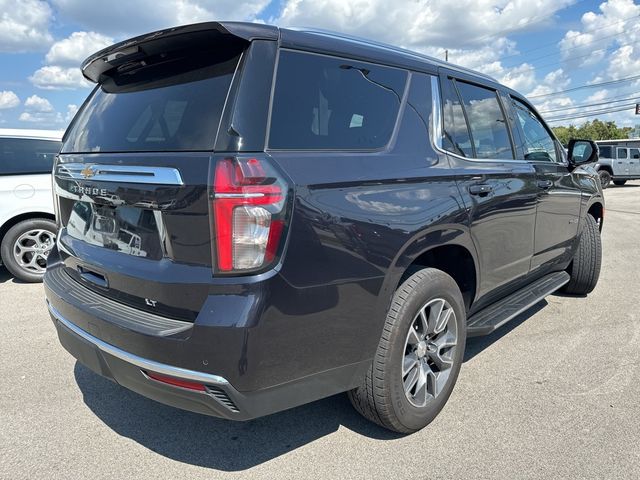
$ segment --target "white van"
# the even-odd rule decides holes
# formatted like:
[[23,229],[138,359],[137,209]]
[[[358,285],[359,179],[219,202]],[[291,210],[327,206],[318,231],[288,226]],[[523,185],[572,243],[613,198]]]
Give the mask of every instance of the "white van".
[[32,282],[41,281],[46,267],[46,258],[55,241],[56,229],[51,182],[51,172],[54,158],[60,150],[63,131],[8,129],[0,129],[0,254],[2,262],[12,275],[23,281]]

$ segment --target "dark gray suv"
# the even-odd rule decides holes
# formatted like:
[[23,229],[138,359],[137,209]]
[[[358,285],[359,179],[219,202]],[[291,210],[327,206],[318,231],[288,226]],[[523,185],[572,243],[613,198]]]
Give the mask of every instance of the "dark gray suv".
[[204,23],[155,32],[114,45],[88,58],[81,69],[97,85],[68,128],[54,174],[59,234],[44,277],[48,306],[63,346],[88,368],[150,398],[185,409],[242,421],[346,391],[361,414],[391,430],[411,433],[431,422],[451,394],[462,362],[467,336],[488,334],[557,289],[583,295],[595,288],[600,268],[600,233],[604,213],[602,193],[596,172],[578,165],[597,159],[597,147],[592,142],[572,141],[568,156],[533,107],[522,96],[488,77],[411,52],[339,35],[239,23]]

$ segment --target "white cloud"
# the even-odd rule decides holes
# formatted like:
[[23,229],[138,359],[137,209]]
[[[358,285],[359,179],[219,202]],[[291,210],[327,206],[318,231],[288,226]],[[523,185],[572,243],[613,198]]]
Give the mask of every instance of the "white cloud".
[[92,54],[114,43],[113,38],[94,32],[88,32],[81,31],[74,32],[68,37],[53,44],[45,57],[45,61],[50,65],[64,66],[69,67],[79,67],[83,60]]
[[536,85],[535,68],[527,62],[506,67],[499,58],[517,53],[515,43],[505,37],[513,32],[539,28],[553,21],[555,13],[573,3],[573,0],[540,0],[533,2],[526,0],[460,0],[453,3],[447,0],[398,0],[394,2],[383,0],[317,0],[313,1],[287,0],[279,17],[269,20],[282,26],[295,25],[311,26],[344,32],[420,51],[442,59],[445,47],[449,50],[449,59],[453,63],[480,71],[519,91],[528,91]]
[[0,109],[7,109],[14,108],[20,105],[20,101],[18,96],[14,92],[9,90],[10,91],[0,91]]
[[[640,31],[637,27],[640,13],[640,7],[631,0],[609,0],[600,4],[598,8],[599,12],[586,12],[581,19],[581,30],[570,30],[559,44],[564,58],[586,55],[585,59],[576,59],[573,63],[582,66],[592,66],[600,62],[601,70],[595,72],[588,84],[592,84],[610,80],[614,80],[637,75],[640,70]],[[631,96],[640,89],[640,81],[619,83],[592,93],[583,103],[604,101],[608,98]],[[581,123],[597,117],[602,120],[613,120],[619,125],[634,125],[640,121],[631,107],[626,111],[615,112],[608,114],[598,114],[576,120],[572,123]],[[587,113],[589,109],[581,109],[580,112]],[[604,105],[593,109],[604,109]],[[621,104],[611,104],[612,108]]]
[[40,112],[44,113],[49,112],[53,112],[54,109],[50,102],[46,99],[36,95],[32,95],[26,99],[24,105],[27,110],[33,112]]
[[46,66],[37,70],[29,79],[36,87],[47,90],[74,89],[81,87],[90,87],[91,83],[84,79],[79,67],[71,68],[56,66]]
[[0,0],[0,52],[18,53],[43,49],[47,47],[53,40],[49,30],[49,25],[52,15],[51,9],[45,1],[35,0]]
[[90,2],[86,0],[53,0],[61,15],[86,28],[116,36],[130,36],[144,33],[154,30],[186,24],[207,21],[224,20],[253,20],[269,4],[271,0],[162,0],[131,0],[119,2],[115,5],[111,2]]
[[[571,84],[571,80],[563,69],[558,69],[547,74],[544,78],[528,95],[532,97],[543,95],[566,89]],[[544,112],[558,108],[570,108],[574,103],[573,99],[569,96],[565,95],[555,95],[541,98],[531,98],[534,104],[539,111]],[[547,114],[543,113],[543,116],[550,118],[557,116],[562,116],[572,113],[574,110],[564,110],[560,112],[551,112]]]
[[94,32],[81,32],[74,32],[68,37],[54,43],[49,50],[45,57],[47,64],[36,71],[29,79],[38,88],[51,90],[84,88],[91,86],[91,83],[85,80],[80,69],[81,62],[91,54],[114,43],[113,38]]
[[36,124],[43,127],[52,127],[59,128],[60,124],[64,123],[62,116],[59,112],[28,112],[24,111],[19,117],[20,121],[29,123]]
[[65,122],[70,123],[73,118],[76,114],[79,108],[78,105],[73,104],[69,104],[68,106],[67,104],[67,111],[65,115]]
[[594,65],[609,56],[612,46],[626,44],[640,40],[640,33],[636,27],[638,21],[637,17],[640,13],[640,5],[636,5],[632,0],[608,0],[599,5],[600,14],[591,11],[584,14],[581,19],[581,31],[569,30],[559,44],[563,60],[574,58],[569,64],[575,66],[585,66]]
[[313,1],[287,0],[280,17],[272,20],[282,25],[299,25],[320,27],[364,36],[411,48],[426,48],[430,46],[457,48],[473,45],[479,46],[490,45],[495,41],[495,37],[504,36],[505,32],[534,28],[552,20],[555,12],[571,4],[574,0],[540,0],[533,2],[529,0],[460,0],[453,2],[446,0],[398,0],[391,2],[384,0],[317,0]]

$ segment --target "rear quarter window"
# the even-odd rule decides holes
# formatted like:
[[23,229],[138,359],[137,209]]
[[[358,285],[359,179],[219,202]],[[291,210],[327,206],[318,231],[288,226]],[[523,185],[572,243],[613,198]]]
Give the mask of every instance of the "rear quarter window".
[[407,72],[394,68],[359,62],[353,60],[306,53],[283,50],[280,54],[272,107],[269,140],[269,147],[273,149],[306,150],[345,150],[378,149],[387,145],[391,138],[396,122],[407,77]]
[[603,158],[613,158],[612,153],[612,147],[610,146],[599,146],[599,156]]
[[53,140],[27,139],[21,138],[0,138],[0,175],[51,173],[54,158],[60,150],[61,146],[61,142]]

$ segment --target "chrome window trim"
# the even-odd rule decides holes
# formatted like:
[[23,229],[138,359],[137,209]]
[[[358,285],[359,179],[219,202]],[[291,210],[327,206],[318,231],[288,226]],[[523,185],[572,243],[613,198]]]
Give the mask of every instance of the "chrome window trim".
[[529,163],[526,159],[501,159],[475,158],[465,157],[449,151],[445,150],[442,145],[443,128],[442,127],[442,104],[439,87],[440,83],[439,77],[435,75],[431,75],[432,114],[432,141],[435,148],[438,152],[463,160],[473,162],[488,163],[514,163],[518,164]]
[[47,301],[48,308],[52,316],[65,327],[86,341],[92,344],[100,350],[119,359],[136,366],[143,370],[148,370],[173,377],[189,380],[204,384],[225,385],[230,383],[222,377],[215,375],[186,369],[169,365],[143,358],[120,349],[97,338],[82,329],[63,317],[61,313]]
[[[59,163],[56,168],[56,177],[77,180],[89,180],[93,181],[127,183],[170,185],[175,185],[180,186],[184,185],[181,175],[178,169],[170,167],[133,166],[83,163]],[[88,175],[83,172],[93,172]]]

